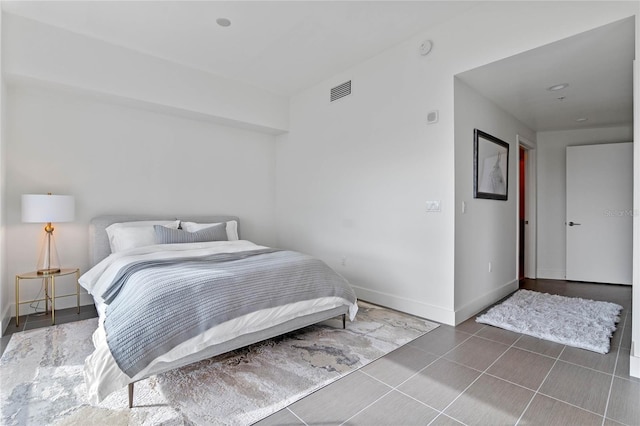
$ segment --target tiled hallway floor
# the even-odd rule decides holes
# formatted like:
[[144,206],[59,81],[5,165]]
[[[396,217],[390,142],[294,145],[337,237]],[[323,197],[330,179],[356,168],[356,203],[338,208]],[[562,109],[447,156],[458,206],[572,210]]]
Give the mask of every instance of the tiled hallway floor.
[[473,318],[456,327],[444,325],[361,369],[293,404],[259,423],[259,425],[304,425],[333,424],[362,425],[603,425],[640,425],[640,380],[629,376],[629,365],[631,318],[631,287],[546,280],[526,280],[521,287],[537,291],[620,303],[624,308],[608,354],[603,355],[550,342],[476,323]]

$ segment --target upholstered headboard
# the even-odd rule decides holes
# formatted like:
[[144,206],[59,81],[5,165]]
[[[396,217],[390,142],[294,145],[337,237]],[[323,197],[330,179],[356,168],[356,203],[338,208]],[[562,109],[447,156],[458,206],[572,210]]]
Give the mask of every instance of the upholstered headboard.
[[106,215],[93,218],[90,223],[89,234],[90,256],[91,268],[112,253],[111,250],[108,237],[105,229],[113,223],[152,220],[174,220],[178,219],[187,222],[210,223],[224,222],[234,220],[238,222],[238,236],[240,236],[240,222],[237,216],[224,215],[214,216],[195,216],[179,215],[175,216],[163,215]]

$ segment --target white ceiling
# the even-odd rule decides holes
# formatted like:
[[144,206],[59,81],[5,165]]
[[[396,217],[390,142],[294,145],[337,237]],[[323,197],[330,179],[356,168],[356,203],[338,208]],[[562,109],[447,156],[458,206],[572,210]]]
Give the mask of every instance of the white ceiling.
[[[246,83],[286,96],[331,77],[413,36],[482,3],[474,1],[204,1],[2,1],[2,11],[32,19]],[[632,62],[634,54],[634,19],[628,19],[460,74],[460,78],[537,131],[626,124],[632,123]],[[560,92],[548,92],[546,88],[557,83],[569,83],[570,87]],[[231,19],[231,26],[223,29],[214,22],[221,17]],[[589,120],[580,124],[574,120],[585,116]]]
[[[33,1],[1,1],[4,11],[83,34],[259,87],[280,94],[289,95],[317,83],[367,59],[480,3],[477,2],[439,1]],[[216,18],[229,18],[231,26],[224,28],[216,24]]]
[[[635,54],[634,17],[610,24],[457,75],[461,79],[536,131],[574,129],[629,124],[633,122],[633,62]],[[558,91],[548,91],[548,87],[568,82],[568,88]],[[583,122],[575,122],[579,118],[588,118]]]

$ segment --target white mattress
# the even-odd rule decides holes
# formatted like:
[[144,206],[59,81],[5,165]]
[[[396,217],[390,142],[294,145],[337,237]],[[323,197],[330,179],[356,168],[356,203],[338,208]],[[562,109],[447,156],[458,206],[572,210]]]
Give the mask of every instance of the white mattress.
[[124,387],[128,384],[150,376],[157,373],[185,365],[185,358],[189,358],[209,347],[235,338],[241,335],[265,330],[293,319],[343,306],[349,306],[349,316],[352,321],[357,311],[357,304],[350,304],[342,298],[328,297],[294,303],[274,308],[257,311],[226,322],[188,340],[157,358],[146,368],[135,376],[130,378],[120,370],[110,352],[103,327],[105,306],[101,295],[107,285],[121,267],[132,261],[151,258],[177,258],[224,252],[234,252],[264,248],[247,241],[236,241],[207,243],[154,245],[112,254],[81,277],[80,283],[94,298],[100,319],[98,328],[93,335],[93,342],[96,349],[85,361],[85,379],[89,398],[92,403],[98,403],[111,393]]

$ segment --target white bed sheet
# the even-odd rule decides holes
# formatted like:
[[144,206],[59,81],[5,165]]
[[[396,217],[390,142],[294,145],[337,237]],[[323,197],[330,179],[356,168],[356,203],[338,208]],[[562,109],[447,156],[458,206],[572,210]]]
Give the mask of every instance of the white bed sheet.
[[206,348],[232,339],[244,334],[265,330],[295,318],[320,312],[343,306],[349,306],[349,316],[352,321],[358,311],[357,303],[350,304],[342,298],[328,297],[294,303],[278,307],[253,312],[218,325],[184,342],[156,359],[137,375],[131,378],[121,371],[111,354],[107,342],[103,325],[106,306],[101,296],[106,287],[121,267],[133,260],[141,260],[151,258],[180,258],[221,252],[235,252],[265,248],[248,241],[241,240],[227,242],[157,245],[133,249],[111,255],[82,276],[79,282],[94,298],[99,315],[99,326],[93,335],[93,342],[96,349],[85,361],[84,371],[89,400],[94,404],[98,403],[111,393],[122,388],[131,383],[154,374],[184,365],[184,358],[194,355]]

